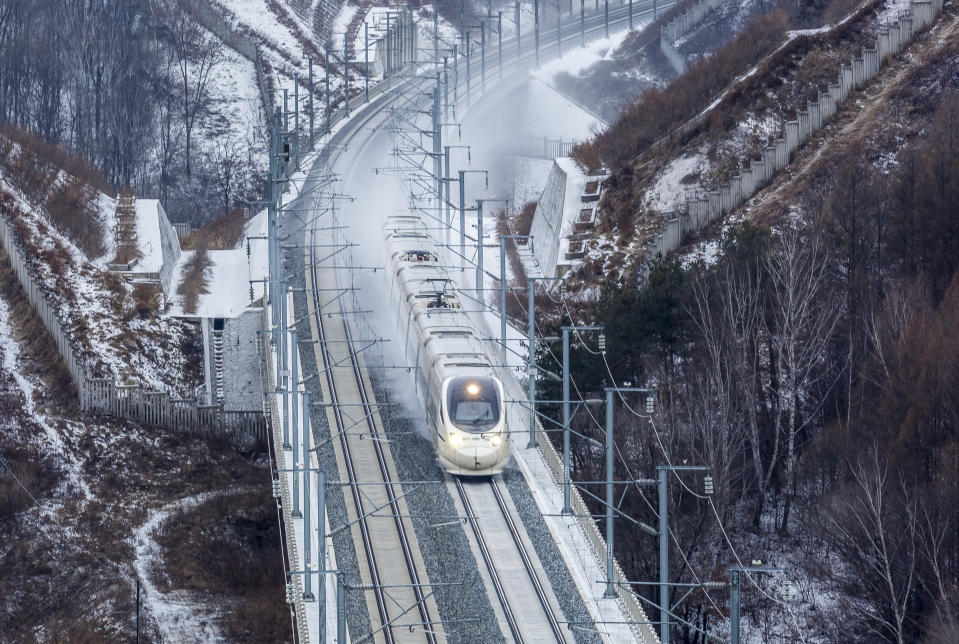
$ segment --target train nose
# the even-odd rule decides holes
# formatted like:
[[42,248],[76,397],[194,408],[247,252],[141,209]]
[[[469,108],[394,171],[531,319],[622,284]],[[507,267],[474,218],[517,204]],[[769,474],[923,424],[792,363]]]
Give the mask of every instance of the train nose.
[[456,459],[458,465],[466,469],[477,470],[487,469],[492,467],[498,462],[498,449],[488,445],[473,445],[461,447],[457,452]]

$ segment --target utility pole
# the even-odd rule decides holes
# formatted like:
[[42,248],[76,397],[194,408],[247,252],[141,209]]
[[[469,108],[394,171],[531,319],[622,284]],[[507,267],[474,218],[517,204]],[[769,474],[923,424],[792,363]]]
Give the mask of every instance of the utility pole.
[[[535,406],[536,402],[535,355],[536,348],[535,327],[535,286],[537,281],[563,281],[561,277],[529,277],[528,282],[528,359],[527,364],[528,374],[529,416],[530,427],[527,449],[538,448],[536,432],[536,411]],[[530,236],[530,245],[534,238]]]
[[[305,576],[304,594],[303,599],[309,601],[314,598],[311,587],[312,576],[310,572],[311,554],[311,530],[310,475],[311,470],[310,455],[310,421],[309,414],[310,394],[307,390],[302,393],[303,414],[302,418],[303,426],[302,444],[303,496],[303,537],[304,569],[308,571]],[[323,562],[320,562],[320,570],[323,570]],[[296,386],[296,380],[294,376],[294,385]],[[294,472],[294,481],[296,478],[296,472]],[[295,453],[293,460],[295,465]],[[321,621],[321,629],[323,625]]]
[[585,47],[585,0],[580,0],[581,10],[580,14],[581,38],[581,47]]
[[369,43],[368,22],[364,21],[364,30],[365,52],[364,61],[365,59],[365,101],[369,103],[369,89],[370,73],[369,50]]
[[536,67],[539,68],[540,64],[539,51],[539,38],[540,34],[539,27],[539,0],[534,0],[534,34]]
[[433,90],[432,121],[433,129],[432,145],[433,175],[435,179],[436,203],[436,213],[442,212],[443,190],[442,165],[442,129],[440,121],[440,111],[441,107],[440,94],[441,73],[437,69],[436,74],[436,84]]
[[290,412],[291,416],[292,438],[292,459],[294,464],[293,479],[293,505],[292,516],[298,519],[301,515],[299,508],[299,496],[298,492],[299,476],[295,466],[296,460],[296,450],[298,446],[298,408],[296,396],[298,388],[298,362],[297,358],[298,352],[297,331],[290,330],[291,346],[290,356],[292,373],[291,385],[288,389],[288,394],[291,398]]
[[434,1],[433,8],[433,26],[434,32],[433,36],[434,46],[434,63],[437,63],[439,59],[438,36],[438,5]]
[[336,572],[337,584],[337,597],[336,601],[337,611],[337,644],[347,644],[346,629],[345,589],[345,574],[342,572]]
[[521,16],[520,9],[520,2],[517,0],[514,6],[515,15],[516,33],[517,57],[518,62],[521,58],[522,53],[521,46],[521,24],[520,20]]
[[605,37],[609,39],[609,0],[604,0],[604,13],[605,33]]
[[557,22],[557,57],[562,57],[561,40],[561,9],[559,4],[559,0],[557,0],[557,14],[556,18]]
[[498,79],[502,81],[503,61],[502,36],[503,35],[502,28],[502,11],[498,11],[497,17],[498,23]]
[[[658,524],[659,570],[660,637],[662,644],[669,644],[670,637],[669,572],[668,547],[669,539],[667,479],[668,471],[710,471],[710,466],[678,465],[668,465],[666,466],[657,466],[657,477],[655,481],[646,479],[635,481],[639,485],[656,485],[658,493]],[[707,495],[712,493],[712,479],[707,475],[705,485]],[[646,411],[648,415],[652,412],[652,398],[648,397],[646,403]]]
[[459,107],[458,92],[459,83],[458,68],[458,45],[454,44],[453,47],[453,72],[454,106]]
[[345,111],[345,115],[348,119],[350,115],[350,107],[349,102],[350,98],[349,75],[349,46],[347,33],[344,38],[344,89]]
[[[571,474],[570,459],[571,455],[570,436],[570,390],[569,345],[569,330],[582,331],[603,331],[603,327],[599,326],[578,325],[562,326],[562,392],[563,448],[563,463],[564,479],[563,483],[564,503],[561,514],[569,515],[573,513],[571,506]],[[605,353],[605,335],[600,332],[599,343],[601,352]]]
[[140,640],[140,581],[138,576],[136,579],[136,596],[135,619],[136,644],[139,644]]
[[461,270],[465,270],[465,242],[466,238],[465,229],[465,214],[466,210],[465,203],[465,175],[468,173],[483,173],[486,177],[486,184],[488,188],[488,171],[482,170],[458,170],[459,180],[459,200],[460,222],[460,260]]
[[331,118],[331,100],[330,77],[330,69],[329,48],[325,47],[325,69],[325,123],[326,133],[331,133],[331,128],[330,120]]
[[477,225],[477,254],[476,277],[476,293],[485,308],[484,269],[484,250],[485,240],[483,203],[490,203],[500,202],[509,204],[509,200],[499,199],[476,199]]
[[[444,101],[444,106],[443,110],[444,114],[444,122],[449,122],[449,84],[448,61],[448,56],[443,56],[443,79]],[[448,175],[448,168],[447,170],[447,177]]]
[[309,59],[309,120],[310,144],[312,147],[314,136],[314,96],[313,98],[314,88],[313,61],[312,56]]
[[629,30],[632,31],[633,29],[633,0],[628,0],[629,10]]
[[317,593],[317,598],[319,615],[320,635],[319,640],[321,644],[325,643],[326,639],[326,524],[326,507],[325,478],[323,470],[317,469],[317,512],[318,568],[320,572]]
[[390,87],[390,83],[392,64],[391,37],[391,27],[390,20],[391,16],[388,11],[386,14],[386,66],[384,74],[387,81],[387,87]]
[[465,38],[464,45],[466,52],[466,77],[467,99],[467,106],[471,105],[471,64],[470,66],[471,54],[470,31],[468,28],[465,32]]
[[481,27],[481,93],[485,94],[486,90],[485,82],[486,76],[485,56],[486,36],[486,24],[482,22]]
[[299,108],[298,85],[298,73],[294,75],[294,131],[293,135],[294,141],[294,147],[295,169],[299,171]]
[[[605,387],[606,397],[606,431],[605,454],[606,458],[605,503],[605,526],[607,549],[606,589],[603,596],[607,598],[616,597],[616,585],[614,581],[614,508],[614,451],[614,394],[625,392],[651,392],[648,388],[627,387]],[[645,524],[639,523],[640,528],[653,535],[657,534],[655,530]],[[661,516],[660,527],[663,525]]]

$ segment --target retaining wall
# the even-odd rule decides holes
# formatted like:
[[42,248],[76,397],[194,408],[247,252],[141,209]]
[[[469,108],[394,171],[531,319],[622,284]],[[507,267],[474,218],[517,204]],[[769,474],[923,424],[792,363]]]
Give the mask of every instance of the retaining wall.
[[[881,30],[873,47],[863,49],[862,55],[852,59],[849,65],[840,66],[836,83],[829,84],[827,92],[820,92],[816,100],[807,102],[806,108],[797,111],[797,120],[786,122],[780,137],[762,152],[759,159],[746,161],[742,170],[712,191],[698,198],[688,200],[680,212],[667,214],[660,232],[646,242],[647,256],[665,255],[681,246],[683,235],[697,231],[740,206],[790,162],[794,153],[811,135],[834,116],[840,104],[848,98],[851,91],[864,86],[877,75],[885,62],[902,51],[914,38],[916,34],[929,27],[942,12],[943,0],[913,0],[910,11],[902,12],[898,20]],[[682,29],[688,29],[688,19],[667,31],[665,26],[662,33],[671,35],[685,33]]]
[[675,43],[682,36],[690,31],[703,20],[708,13],[721,6],[721,0],[701,0],[697,4],[693,5],[683,13],[677,16],[667,23],[661,26],[660,43],[660,49],[678,75],[683,74],[686,67],[685,58],[679,51]]

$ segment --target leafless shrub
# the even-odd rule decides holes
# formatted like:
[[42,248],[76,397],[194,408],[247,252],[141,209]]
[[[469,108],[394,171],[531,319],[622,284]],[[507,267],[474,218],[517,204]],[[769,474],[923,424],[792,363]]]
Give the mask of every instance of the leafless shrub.
[[204,227],[193,230],[181,240],[181,249],[186,250],[192,250],[204,243],[208,249],[217,250],[233,249],[242,238],[245,222],[243,209],[237,208],[211,222]]
[[201,238],[197,243],[195,253],[185,265],[183,278],[176,292],[183,297],[183,308],[186,313],[195,313],[200,295],[208,293],[207,287],[206,270],[213,264],[208,255],[205,239]]

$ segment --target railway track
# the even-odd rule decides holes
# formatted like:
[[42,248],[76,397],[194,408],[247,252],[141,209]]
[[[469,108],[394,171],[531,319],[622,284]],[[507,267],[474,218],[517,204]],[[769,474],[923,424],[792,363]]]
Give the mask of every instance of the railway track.
[[[567,642],[567,637],[563,630],[551,596],[538,573],[523,532],[518,526],[504,495],[499,477],[494,477],[486,481],[464,483],[460,477],[451,477],[458,496],[466,514],[466,519],[474,538],[504,616],[509,636],[518,644],[535,641]],[[521,563],[528,584],[523,584],[516,574],[517,561]],[[541,616],[531,614],[530,608],[539,608]],[[508,534],[508,542],[500,541],[503,532]]]
[[[396,479],[389,450],[383,446],[374,399],[354,344],[351,326],[340,296],[338,314],[324,315],[316,308],[322,300],[315,253],[317,232],[315,219],[309,231],[308,274],[318,362],[322,366],[331,422],[331,439],[338,445],[337,461],[348,480],[347,506],[352,505],[354,538],[361,577],[365,571],[369,584],[364,587],[373,632],[353,641],[425,641],[433,644],[446,641],[422,563],[417,558],[416,536],[407,522],[403,492],[390,482]],[[538,562],[510,510],[497,478],[479,486],[453,479],[496,597],[505,617],[507,636],[517,642],[572,641],[558,619],[552,592],[536,572]],[[384,100],[383,105],[369,111],[340,133],[332,137],[320,163],[329,168],[357,135],[379,116],[390,103]],[[585,31],[590,39],[602,28],[602,16],[594,15],[585,19]],[[562,26],[563,39],[571,43],[581,28],[573,21]],[[610,26],[623,22],[626,7],[610,8]],[[543,29],[541,53],[545,58],[554,47],[547,29]],[[523,34],[524,59],[530,57],[533,34]],[[360,441],[354,428],[364,424],[371,440]],[[523,64],[511,58],[502,67],[509,72]],[[355,406],[364,418],[355,419],[343,409]],[[470,76],[479,89],[480,71],[478,64]],[[409,78],[396,85],[418,85],[423,78]],[[487,70],[492,80],[498,69],[491,61]],[[487,519],[495,508],[496,531]],[[460,79],[460,92],[467,83],[464,74]],[[418,615],[418,621],[403,618]],[[526,602],[516,596],[525,594]],[[379,479],[369,479],[376,472]]]
[[[338,440],[342,469],[348,478],[351,499],[373,594],[379,623],[363,641],[382,638],[388,644],[396,641],[394,628],[403,627],[405,642],[416,626],[421,626],[426,643],[437,644],[441,630],[431,616],[423,579],[417,566],[411,528],[404,522],[400,496],[396,490],[389,457],[382,443],[384,439],[377,422],[378,416],[353,342],[352,331],[343,304],[343,298],[339,298],[339,316],[317,315],[316,330],[330,408],[334,421],[330,436]],[[344,416],[344,405],[358,406],[370,440],[359,440],[349,432],[361,423]],[[314,243],[309,244],[309,263],[314,303],[321,301]],[[384,517],[378,513],[386,510],[390,513],[393,535],[387,535],[382,525]],[[382,486],[369,486],[370,480],[361,480],[361,473],[367,475],[378,473]],[[398,622],[415,608],[420,622]],[[402,565],[396,566],[395,553],[402,553]]]

